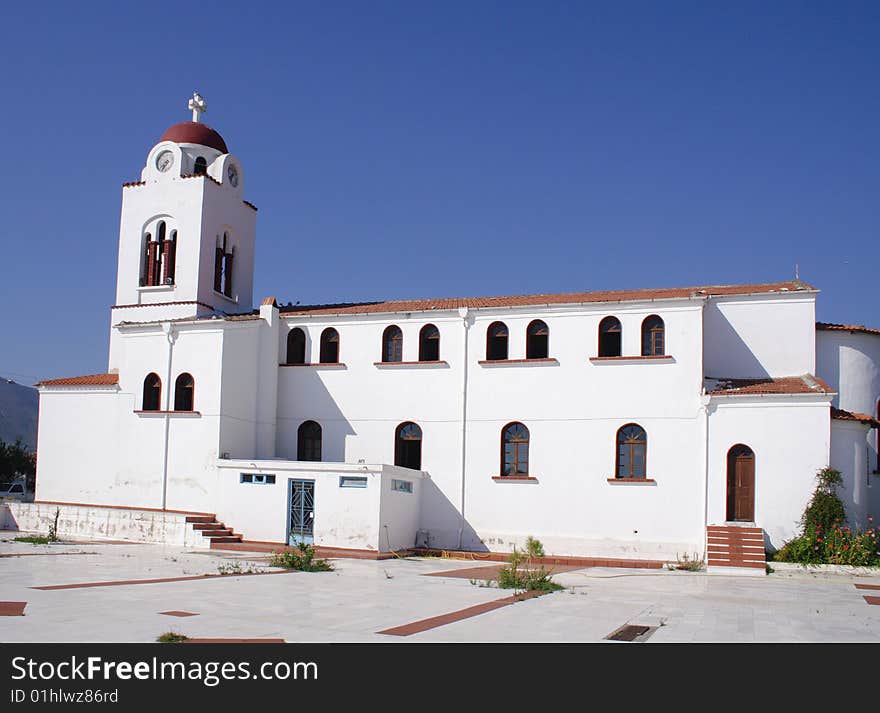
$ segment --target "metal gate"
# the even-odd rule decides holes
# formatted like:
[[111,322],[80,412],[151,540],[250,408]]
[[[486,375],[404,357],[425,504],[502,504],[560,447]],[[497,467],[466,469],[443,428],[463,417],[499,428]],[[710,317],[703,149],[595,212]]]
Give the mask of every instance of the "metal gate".
[[288,500],[288,544],[295,544],[301,542],[308,544],[313,544],[314,504],[314,480],[289,479]]

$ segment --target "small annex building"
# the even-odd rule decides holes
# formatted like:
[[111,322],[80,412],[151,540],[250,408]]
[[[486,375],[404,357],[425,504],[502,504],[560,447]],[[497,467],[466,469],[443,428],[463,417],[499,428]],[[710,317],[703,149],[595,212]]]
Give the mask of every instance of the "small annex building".
[[710,566],[739,566],[763,572],[764,548],[775,548],[794,535],[819,469],[831,465],[845,474],[844,497],[852,524],[864,526],[880,509],[877,451],[880,331],[858,326],[815,323],[817,289],[803,282],[316,305],[283,305],[270,297],[252,306],[257,207],[245,199],[244,165],[216,131],[200,122],[205,100],[193,95],[193,120],[171,126],[150,150],[138,181],[123,184],[116,298],[112,309],[107,373],[41,382],[36,504],[15,511],[20,519],[35,521],[60,504],[70,527],[98,535],[198,544],[246,541],[280,544],[303,540],[327,547],[384,552],[416,547],[506,552],[530,535],[540,539],[549,555],[671,561],[683,553],[708,554]]

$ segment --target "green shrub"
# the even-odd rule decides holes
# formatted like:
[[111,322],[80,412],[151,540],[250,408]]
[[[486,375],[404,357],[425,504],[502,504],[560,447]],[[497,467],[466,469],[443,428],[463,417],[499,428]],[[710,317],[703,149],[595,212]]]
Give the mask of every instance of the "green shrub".
[[[541,542],[529,536],[527,539],[525,552],[518,550],[515,545],[508,559],[508,566],[500,568],[498,574],[498,587],[503,588],[511,588],[517,590],[550,592],[564,589],[564,586],[552,581],[552,573],[541,566],[536,568],[532,566],[532,560],[545,556],[544,550]],[[525,567],[521,568],[524,563]]]
[[160,643],[180,643],[184,641],[188,640],[189,637],[179,633],[173,631],[169,631],[164,633],[157,637],[156,641]]
[[19,542],[25,542],[33,544],[47,544],[51,541],[48,537],[42,536],[21,536],[14,538],[14,541]]
[[845,523],[846,519],[844,506],[837,493],[837,489],[842,483],[842,477],[839,471],[828,467],[819,471],[817,475],[818,485],[801,518],[801,525],[807,530],[820,528],[827,531],[837,524]]
[[333,571],[333,565],[324,559],[315,559],[315,548],[311,545],[301,542],[296,544],[296,549],[290,549],[274,553],[270,560],[270,566],[294,570],[311,572],[320,571]]
[[880,556],[877,551],[879,544],[877,530],[873,528],[863,531],[854,531],[846,525],[844,505],[835,491],[843,483],[840,472],[831,468],[826,468],[818,472],[817,478],[819,483],[801,518],[802,534],[785,543],[773,557],[775,561],[795,562],[806,565],[815,564],[839,564],[857,566],[880,566]]

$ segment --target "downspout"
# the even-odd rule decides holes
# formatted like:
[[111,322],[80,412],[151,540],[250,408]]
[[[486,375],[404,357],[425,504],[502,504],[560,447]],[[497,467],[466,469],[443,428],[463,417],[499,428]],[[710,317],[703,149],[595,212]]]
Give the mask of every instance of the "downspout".
[[458,310],[463,322],[463,353],[462,386],[461,437],[461,481],[460,504],[460,525],[458,533],[458,549],[461,550],[463,546],[463,532],[465,525],[465,496],[466,474],[466,462],[467,404],[468,372],[468,350],[469,324],[469,312],[467,307],[463,307]]
[[167,504],[167,487],[169,452],[170,421],[171,401],[171,382],[172,356],[175,337],[171,323],[165,322],[162,327],[168,341],[168,346],[165,384],[166,384],[164,423],[163,468],[162,485],[162,496],[161,509],[165,511]]
[[704,557],[708,562],[708,491],[709,469],[709,428],[710,406],[711,397],[706,392],[704,387],[701,394],[701,408],[704,418],[704,431],[705,435],[704,452],[704,470],[703,489],[704,511],[703,537],[704,547]]
[[708,567],[708,509],[709,465],[709,423],[711,396],[706,392],[705,383],[705,367],[704,363],[705,353],[705,312],[708,301],[704,298],[701,311],[701,325],[700,378],[701,409],[704,419],[704,467],[703,490],[704,511],[703,516],[703,527],[704,557]]

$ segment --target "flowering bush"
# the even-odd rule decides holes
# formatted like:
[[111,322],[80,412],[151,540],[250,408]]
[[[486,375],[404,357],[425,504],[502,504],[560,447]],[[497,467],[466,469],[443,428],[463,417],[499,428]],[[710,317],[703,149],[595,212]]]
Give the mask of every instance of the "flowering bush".
[[[785,543],[773,558],[777,561],[796,562],[802,564],[839,564],[857,566],[880,566],[880,555],[877,550],[880,545],[880,531],[872,527],[864,531],[854,531],[846,525],[843,505],[836,493],[836,488],[843,482],[838,471],[827,468],[818,473],[819,485],[802,517],[803,534]],[[867,522],[872,523],[870,515]]]

